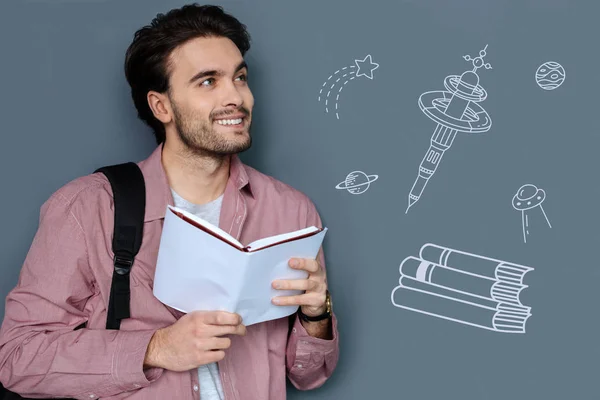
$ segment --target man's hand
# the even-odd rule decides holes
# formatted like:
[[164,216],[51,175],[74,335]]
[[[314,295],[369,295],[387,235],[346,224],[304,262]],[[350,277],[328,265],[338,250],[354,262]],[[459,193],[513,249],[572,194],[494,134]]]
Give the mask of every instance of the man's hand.
[[278,296],[273,298],[273,303],[277,305],[299,305],[304,314],[310,316],[316,316],[326,312],[326,295],[327,285],[324,271],[316,259],[291,258],[288,264],[292,268],[308,271],[309,275],[306,279],[284,280],[275,280],[272,284],[274,289],[285,290],[302,290],[306,293],[290,296]]
[[152,337],[148,346],[144,362],[144,368],[153,367],[159,367],[173,371],[186,371],[211,362],[216,362],[224,358],[226,349],[230,346],[232,339],[220,336],[231,334],[246,335],[246,327],[241,323],[242,319],[238,314],[221,311],[194,311],[186,314],[173,324],[167,327],[157,330]]

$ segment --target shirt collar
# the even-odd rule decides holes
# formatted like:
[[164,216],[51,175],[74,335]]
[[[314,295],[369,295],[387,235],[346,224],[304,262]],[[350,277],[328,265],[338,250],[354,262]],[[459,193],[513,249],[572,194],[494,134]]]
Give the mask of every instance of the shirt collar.
[[[174,202],[169,183],[162,162],[162,154],[163,144],[159,144],[148,158],[138,163],[144,177],[146,189],[146,207],[145,211],[144,222],[148,222],[154,220],[164,218],[167,207],[169,205],[173,206]],[[252,195],[251,185],[248,173],[245,166],[236,153],[231,156],[230,169],[230,175],[226,186],[233,185],[239,191],[246,189]]]

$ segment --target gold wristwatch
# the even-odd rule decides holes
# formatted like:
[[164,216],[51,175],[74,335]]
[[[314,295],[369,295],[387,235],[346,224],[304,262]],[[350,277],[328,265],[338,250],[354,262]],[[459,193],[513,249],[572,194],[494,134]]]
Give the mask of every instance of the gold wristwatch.
[[325,312],[320,315],[312,317],[308,316],[303,313],[302,314],[301,308],[298,309],[299,317],[305,321],[318,321],[326,319],[331,317],[332,313],[332,304],[331,297],[328,289],[326,292],[326,301],[325,299],[326,308]]

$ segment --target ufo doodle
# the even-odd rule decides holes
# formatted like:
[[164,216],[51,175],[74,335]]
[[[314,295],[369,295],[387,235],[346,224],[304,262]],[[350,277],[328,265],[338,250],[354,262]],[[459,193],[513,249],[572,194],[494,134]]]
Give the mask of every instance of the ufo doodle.
[[343,189],[347,190],[350,194],[361,194],[367,191],[371,183],[378,179],[378,175],[368,175],[361,171],[353,171],[346,176],[345,180],[336,185],[335,189]]
[[[346,84],[353,80],[362,76],[372,80],[374,78],[373,73],[379,66],[379,64],[372,61],[372,57],[369,53],[364,59],[354,59],[354,65],[346,66],[336,71],[328,77],[328,78],[323,84],[319,92],[318,101],[321,102],[321,96],[326,89],[327,93],[324,95],[325,101],[325,109],[326,113],[329,113],[329,108],[330,96],[334,90],[334,88],[339,81],[346,80],[340,85],[335,98],[335,109],[336,117],[339,121],[338,104],[341,93]],[[327,89],[326,85],[331,81],[337,77],[337,78]]]
[[472,61],[473,70],[468,70],[459,75],[450,75],[445,78],[444,83],[446,91],[431,91],[423,93],[419,98],[418,103],[420,109],[428,118],[437,123],[430,140],[430,145],[419,166],[418,173],[408,196],[408,206],[405,213],[419,200],[427,184],[436,171],[446,150],[450,148],[458,132],[473,134],[487,132],[491,127],[492,122],[487,112],[478,104],[487,98],[487,92],[479,83],[478,68],[492,69],[491,64],[484,62],[487,46],[479,51],[479,57],[472,58],[469,54],[462,57],[467,61]]
[[539,208],[550,228],[552,227],[548,218],[542,206],[542,204],[546,198],[545,190],[537,188],[534,184],[525,184],[519,188],[519,189],[512,199],[512,205],[515,210],[521,211],[522,219],[522,225],[524,242],[527,243],[527,235],[529,235],[529,222],[530,214],[535,208]]

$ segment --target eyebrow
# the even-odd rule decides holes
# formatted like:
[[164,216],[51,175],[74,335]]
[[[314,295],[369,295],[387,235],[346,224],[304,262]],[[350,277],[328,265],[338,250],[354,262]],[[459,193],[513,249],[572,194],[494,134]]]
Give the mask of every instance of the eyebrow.
[[[189,84],[191,84],[196,81],[202,78],[209,76],[222,76],[226,75],[224,70],[204,70],[197,73],[189,80]],[[236,68],[234,72],[234,74],[241,70],[245,68],[248,69],[247,63],[245,61],[241,61]]]

